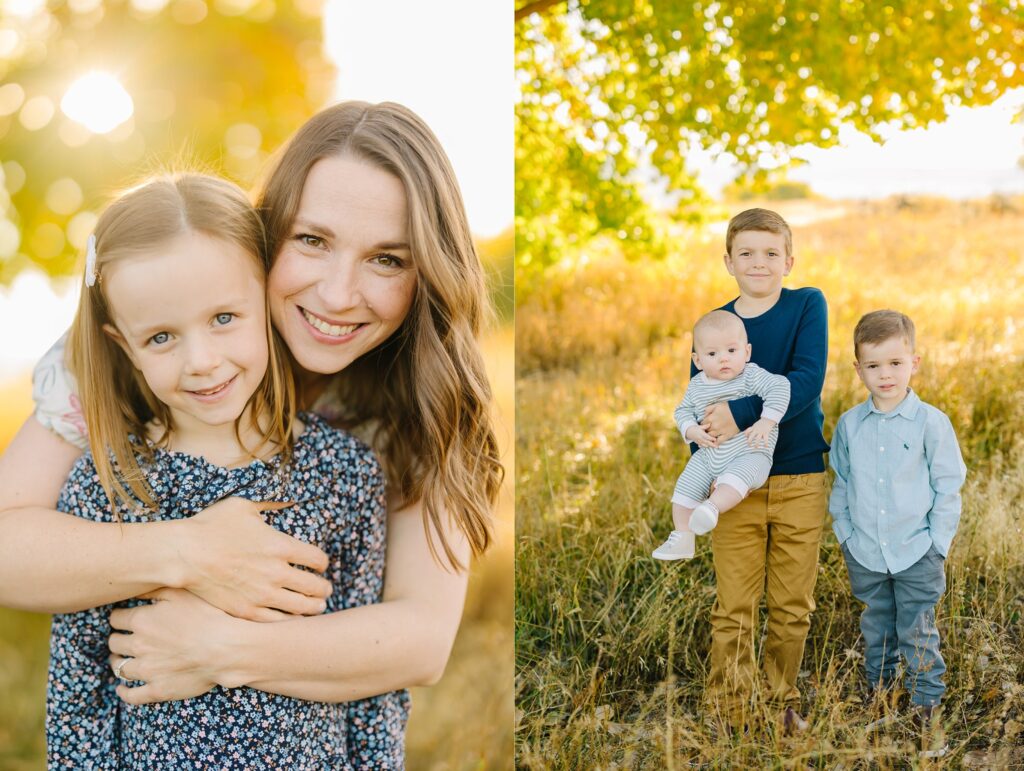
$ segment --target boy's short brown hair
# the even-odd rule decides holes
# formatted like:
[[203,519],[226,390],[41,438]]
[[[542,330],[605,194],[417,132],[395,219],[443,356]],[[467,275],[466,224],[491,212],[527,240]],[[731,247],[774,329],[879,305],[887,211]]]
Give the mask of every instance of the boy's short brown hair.
[[746,231],[765,231],[784,236],[787,258],[792,254],[792,234],[788,223],[776,212],[761,208],[751,208],[736,215],[729,221],[726,237],[727,252],[731,255],[731,251],[734,239],[739,233]]
[[855,358],[859,359],[859,345],[864,344],[877,344],[895,337],[906,339],[912,352],[915,348],[915,328],[912,320],[902,312],[886,309],[871,312],[863,316],[859,321],[854,331],[854,340]]

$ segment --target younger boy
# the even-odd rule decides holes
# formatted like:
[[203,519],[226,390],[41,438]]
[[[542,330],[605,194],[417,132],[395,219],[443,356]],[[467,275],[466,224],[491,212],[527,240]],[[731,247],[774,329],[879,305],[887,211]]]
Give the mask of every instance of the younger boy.
[[921,401],[908,385],[921,359],[915,352],[915,325],[906,315],[889,309],[866,314],[855,327],[855,368],[871,397],[842,415],[835,431],[830,459],[835,475],[829,506],[833,519],[833,528],[844,555],[854,596],[866,604],[860,624],[865,646],[865,670],[870,689],[888,687],[896,677],[900,656],[904,659],[917,723],[929,727],[945,690],[942,677],[945,671],[933,611],[945,588],[944,562],[961,516],[960,491],[966,471],[951,423],[943,412]]
[[[742,320],[729,311],[717,310],[706,314],[696,322],[693,332],[693,363],[701,372],[691,379],[683,399],[674,412],[674,417],[683,438],[700,446],[679,477],[672,497],[674,530],[652,556],[660,560],[691,559],[695,552],[695,536],[710,532],[717,524],[719,515],[735,507],[750,491],[761,487],[768,478],[778,434],[778,422],[785,413],[789,401],[790,385],[785,377],[774,375],[750,362],[751,349]],[[760,419],[744,432],[721,444],[699,426],[709,405],[753,395],[760,396],[764,401]]]

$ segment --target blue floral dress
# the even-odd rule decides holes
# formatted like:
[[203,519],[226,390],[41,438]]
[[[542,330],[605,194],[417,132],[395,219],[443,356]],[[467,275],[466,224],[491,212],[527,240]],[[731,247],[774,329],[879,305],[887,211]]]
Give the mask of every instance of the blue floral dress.
[[[300,700],[244,687],[227,689],[218,686],[197,698],[137,706],[122,703],[115,693],[117,682],[108,663],[109,612],[114,608],[141,604],[131,601],[53,617],[46,723],[49,768],[86,769],[401,769],[404,764],[404,733],[409,707],[408,692],[394,692],[355,702],[335,704]],[[320,547],[329,555],[328,577],[335,587],[325,612],[378,602],[382,591],[385,541],[384,478],[370,449],[312,414],[301,414],[306,429],[296,441],[292,461],[283,469],[279,457],[228,470],[187,454],[155,450],[155,462],[144,469],[160,508],[156,513],[123,513],[125,523],[190,517],[224,497],[238,496],[253,500],[290,500],[298,503],[267,518],[277,529]],[[76,464],[59,497],[58,509],[94,521],[112,521],[110,504],[97,479],[91,455],[87,452]]]

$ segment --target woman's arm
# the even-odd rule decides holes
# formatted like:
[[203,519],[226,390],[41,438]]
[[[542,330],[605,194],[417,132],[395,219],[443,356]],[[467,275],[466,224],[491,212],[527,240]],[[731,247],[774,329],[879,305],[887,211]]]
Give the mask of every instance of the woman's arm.
[[[264,624],[232,618],[181,592],[158,592],[161,603],[113,611],[111,626],[132,634],[113,634],[110,641],[113,666],[125,655],[136,658],[124,667],[131,677],[146,680],[147,686],[118,690],[124,700],[134,704],[186,698],[203,693],[216,683],[230,688],[243,685],[296,698],[329,702],[350,701],[406,687],[434,684],[443,674],[460,622],[469,575],[445,569],[435,561],[428,546],[420,504],[389,514],[384,602],[325,615]],[[469,547],[458,531],[447,534],[460,559],[469,559]]]
[[73,612],[129,598],[162,586],[183,587],[235,615],[266,620],[280,616],[271,607],[298,613],[319,613],[331,586],[325,579],[290,566],[293,562],[321,571],[326,568],[326,555],[320,550],[289,537],[264,524],[257,510],[274,507],[229,498],[190,520],[136,524],[98,523],[54,510],[60,490],[81,451],[43,427],[34,417],[27,419],[0,460],[0,605],[47,613]]

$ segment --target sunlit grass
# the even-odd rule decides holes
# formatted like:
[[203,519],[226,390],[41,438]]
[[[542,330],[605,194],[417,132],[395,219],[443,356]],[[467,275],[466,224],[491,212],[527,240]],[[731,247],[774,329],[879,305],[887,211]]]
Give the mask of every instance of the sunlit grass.
[[[697,559],[686,563],[655,563],[648,554],[670,528],[670,491],[687,455],[670,416],[688,380],[689,328],[699,314],[736,296],[735,284],[720,264],[722,235],[709,233],[681,243],[679,255],[663,263],[630,263],[596,249],[587,268],[565,266],[528,285],[517,285],[517,531],[516,648],[517,756],[526,768],[903,768],[920,767],[908,719],[875,734],[864,727],[883,713],[860,702],[859,604],[851,597],[841,555],[829,528],[823,537],[814,615],[799,680],[812,728],[798,739],[778,736],[772,710],[759,701],[749,735],[726,734],[703,704],[714,587],[709,541],[699,538]],[[962,523],[947,564],[949,586],[938,612],[947,666],[946,730],[953,753],[930,767],[1005,768],[1024,761],[1024,653],[1020,645],[1024,596],[1024,413],[1019,384],[1024,376],[1024,346],[1014,334],[1024,323],[1024,221],[954,204],[931,203],[915,210],[879,206],[796,229],[797,264],[788,286],[820,286],[830,304],[830,366],[824,395],[827,438],[840,413],[865,397],[852,371],[852,329],[862,312],[892,306],[914,316],[925,365],[913,384],[923,398],[950,413],[969,467]]]
[[[513,590],[512,441],[513,429],[512,329],[505,327],[487,336],[485,351],[497,403],[499,435],[508,474],[499,505],[495,547],[473,566],[465,613],[445,676],[433,688],[413,690],[414,705],[407,738],[409,769],[512,769],[513,747]],[[50,617],[0,608],[0,770],[27,771],[45,768],[44,710]],[[0,448],[5,447],[31,409],[30,385],[24,377],[0,389]]]

